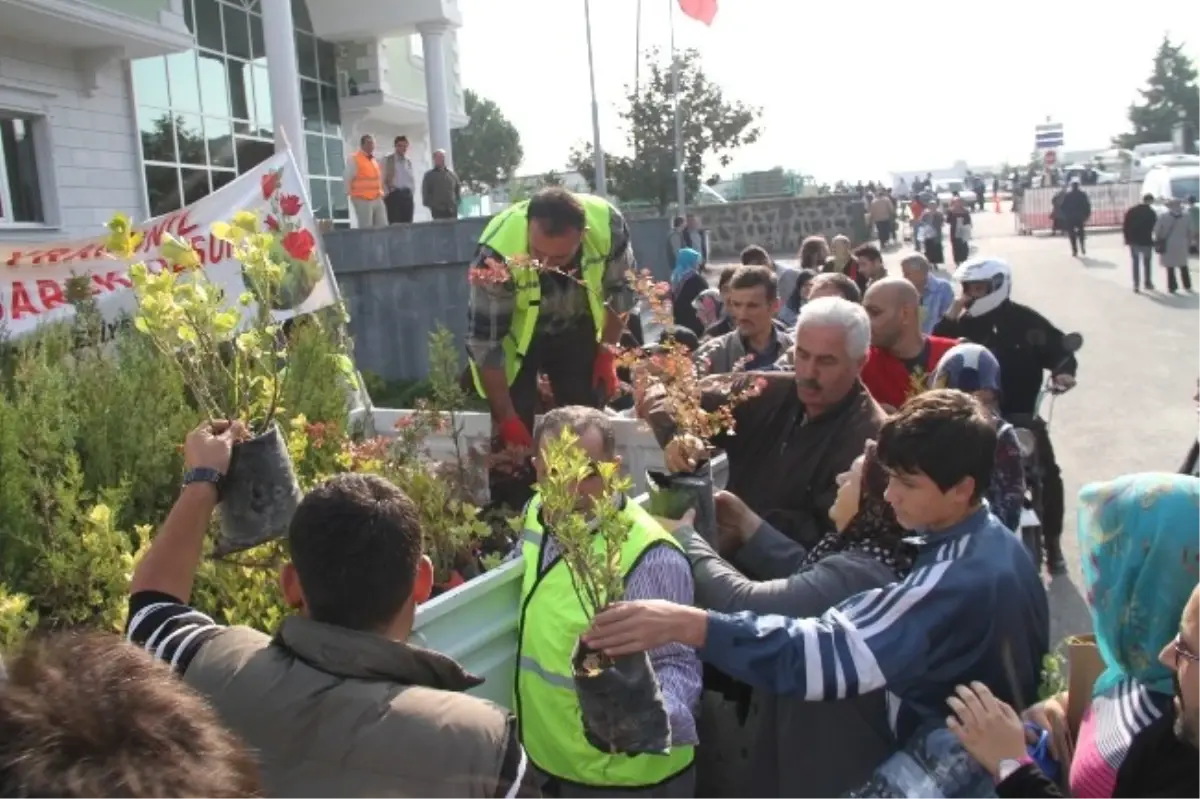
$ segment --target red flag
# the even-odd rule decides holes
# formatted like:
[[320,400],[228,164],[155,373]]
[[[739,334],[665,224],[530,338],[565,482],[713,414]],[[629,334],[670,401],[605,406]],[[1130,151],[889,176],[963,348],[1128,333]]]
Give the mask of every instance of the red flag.
[[684,14],[705,24],[711,26],[717,12],[718,4],[718,0],[678,0],[679,5]]

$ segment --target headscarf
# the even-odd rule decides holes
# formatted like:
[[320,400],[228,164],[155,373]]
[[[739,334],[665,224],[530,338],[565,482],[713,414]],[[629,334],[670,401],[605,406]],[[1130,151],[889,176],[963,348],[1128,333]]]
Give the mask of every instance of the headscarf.
[[670,280],[673,295],[677,293],[685,280],[692,274],[696,273],[701,259],[701,254],[696,250],[689,248],[681,248],[677,253],[675,266],[671,275]]
[[909,534],[899,523],[890,505],[884,497],[889,477],[878,459],[874,442],[868,442],[864,450],[858,511],[843,531],[835,531],[826,535],[811,548],[803,564],[810,565],[838,552],[858,551],[875,558],[896,572],[902,580],[912,568],[911,558],[901,541]]
[[1103,694],[1125,678],[1133,678],[1152,691],[1167,695],[1173,694],[1173,672],[1157,660],[1160,651],[1177,633],[1181,613],[1200,577],[1198,542],[1200,535],[1200,479],[1183,475],[1157,473],[1126,475],[1109,482],[1088,484],[1080,491],[1077,527],[1085,585],[1097,646],[1107,668],[1095,683],[1093,695]]

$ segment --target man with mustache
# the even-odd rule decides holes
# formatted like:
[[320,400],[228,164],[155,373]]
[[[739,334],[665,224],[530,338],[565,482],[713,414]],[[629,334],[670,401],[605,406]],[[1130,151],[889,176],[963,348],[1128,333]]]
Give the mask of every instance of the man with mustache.
[[[734,407],[735,430],[704,442],[686,436],[678,437],[664,394],[650,390],[640,403],[639,414],[648,421],[665,448],[666,466],[673,472],[688,472],[707,456],[706,443],[725,450],[731,463],[727,490],[742,499],[749,509],[802,545],[811,546],[833,527],[827,515],[837,493],[836,475],[846,471],[863,450],[866,441],[877,436],[885,415],[858,380],[870,342],[870,320],[861,306],[840,298],[828,297],[809,301],[800,309],[792,350],[793,372],[712,375],[701,382],[704,408],[714,411],[749,381],[761,381],[762,391]],[[770,563],[774,557],[767,543],[751,531],[721,536],[728,544],[723,553],[748,575],[761,572],[754,564]],[[742,514],[720,503],[717,508],[718,524],[729,534],[743,524]]]

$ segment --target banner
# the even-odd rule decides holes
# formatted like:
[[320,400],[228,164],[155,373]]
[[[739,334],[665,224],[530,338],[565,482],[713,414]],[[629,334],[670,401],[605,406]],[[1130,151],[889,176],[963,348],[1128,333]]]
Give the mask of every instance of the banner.
[[[214,193],[182,209],[133,226],[142,237],[131,258],[114,259],[104,245],[109,236],[102,230],[92,239],[46,243],[24,242],[0,243],[0,329],[13,337],[23,336],[45,322],[70,319],[75,311],[65,298],[66,281],[73,276],[87,276],[106,322],[105,339],[115,334],[122,318],[137,308],[128,274],[130,266],[143,261],[153,272],[168,266],[159,251],[166,233],[192,245],[210,281],[221,287],[231,308],[247,289],[240,264],[233,256],[233,244],[212,236],[212,224],[230,221],[240,210],[254,214],[262,225],[280,232],[280,242],[274,255],[284,269],[283,282],[273,312],[280,321],[334,304],[336,292],[313,215],[304,199],[308,194],[290,152],[279,153]],[[247,317],[257,312],[253,302],[242,311]]]

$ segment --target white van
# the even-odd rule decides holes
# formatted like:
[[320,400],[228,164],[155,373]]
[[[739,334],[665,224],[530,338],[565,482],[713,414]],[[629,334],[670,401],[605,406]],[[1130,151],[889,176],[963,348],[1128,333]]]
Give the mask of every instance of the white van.
[[1195,199],[1200,197],[1200,164],[1195,165],[1159,166],[1152,169],[1145,176],[1142,186],[1142,195],[1152,194],[1158,202],[1164,202],[1171,197],[1187,202],[1189,197]]

